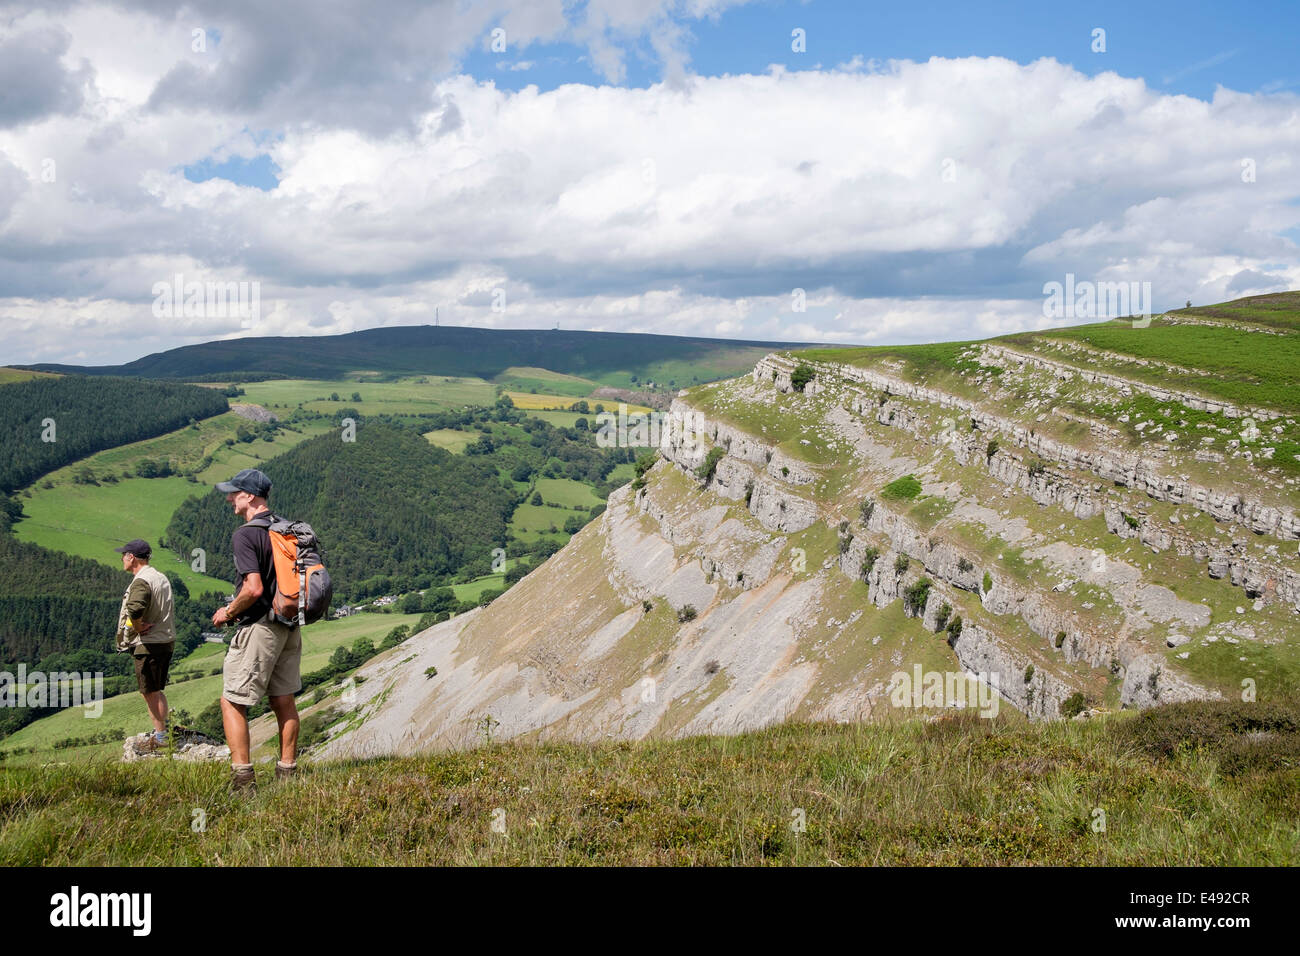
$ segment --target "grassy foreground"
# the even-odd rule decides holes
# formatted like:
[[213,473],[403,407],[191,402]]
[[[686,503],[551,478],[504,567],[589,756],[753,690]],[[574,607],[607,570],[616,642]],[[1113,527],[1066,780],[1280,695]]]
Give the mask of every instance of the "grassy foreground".
[[592,745],[511,743],[417,757],[304,765],[296,780],[276,786],[267,764],[258,768],[260,793],[245,799],[226,792],[226,766],[147,763],[0,770],[0,865],[854,864],[1293,865],[1300,861],[1300,710],[1293,705],[1197,703],[1073,722],[1030,725],[969,717],[866,725],[791,724],[739,736]]

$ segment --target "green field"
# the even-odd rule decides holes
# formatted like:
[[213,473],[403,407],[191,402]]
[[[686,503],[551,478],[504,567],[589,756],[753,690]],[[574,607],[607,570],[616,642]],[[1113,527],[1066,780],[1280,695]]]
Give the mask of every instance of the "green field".
[[58,377],[53,373],[42,372],[27,370],[17,369],[6,367],[0,367],[0,385],[15,383],[39,377]]
[[590,425],[594,426],[595,420],[594,414],[581,415],[580,413],[552,410],[537,410],[529,412],[530,416],[543,420],[558,428],[573,428],[578,418],[585,417]]
[[511,531],[525,540],[533,540],[537,533],[546,532],[552,524],[558,531],[553,535],[562,539],[568,537],[561,532],[565,518],[578,512],[525,503],[517,507],[509,525]]
[[[1036,332],[1017,333],[990,340],[1037,352],[1054,340],[1073,341],[1116,354],[1120,360],[1078,352],[1046,351],[1049,358],[1163,387],[1181,389],[1241,405],[1258,405],[1292,413],[1300,411],[1300,388],[1293,370],[1300,366],[1300,294],[1266,297],[1276,301],[1268,308],[1260,301],[1255,308],[1233,307],[1233,303],[1169,314],[1207,317],[1216,321],[1240,321],[1271,326],[1282,334],[1267,334],[1239,327],[1180,324],[1170,319],[1154,318],[1148,327],[1135,328],[1130,318]],[[904,379],[936,385],[977,400],[980,391],[964,379],[978,369],[974,361],[960,354],[975,342],[954,342],[904,346],[807,349],[792,356],[871,367],[886,361],[901,361],[901,368],[890,370]],[[1144,365],[1122,360],[1124,356],[1208,371],[1211,375],[1182,376],[1158,365]]]
[[[502,573],[486,575],[465,583],[451,586],[457,600],[477,602],[485,591],[506,588],[504,569]],[[511,565],[509,558],[506,563],[506,570]]]
[[632,481],[635,477],[635,464],[628,462],[624,462],[616,465],[606,478],[617,485]]
[[599,383],[588,379],[535,367],[515,366],[506,369],[491,380],[496,384],[503,386],[507,389],[528,392],[533,390],[580,398],[590,395],[592,391],[599,387]]
[[1221,321],[1230,321],[1300,332],[1300,293],[1295,291],[1249,297],[1209,306],[1199,306],[1177,310],[1170,315]]
[[[5,765],[44,763],[52,758],[60,761],[118,758],[123,746],[118,742],[55,750],[53,745],[58,740],[123,729],[128,735],[145,732],[149,725],[149,717],[139,694],[133,691],[104,700],[102,714],[97,718],[87,717],[84,708],[75,707],[36,721],[0,742],[0,754],[17,747],[35,747],[37,752],[5,759]],[[323,621],[303,629],[301,672],[305,674],[324,668],[335,648],[350,645],[359,638],[368,637],[377,645],[392,628],[404,624],[414,627],[420,615],[362,613],[337,621]],[[174,710],[182,709],[195,717],[221,694],[221,675],[209,673],[222,665],[227,645],[203,644],[183,660],[172,663],[172,677],[200,671],[208,676],[170,684],[166,690],[169,706]]]
[[39,489],[23,502],[28,517],[13,526],[16,538],[120,568],[122,558],[112,550],[135,537],[143,538],[155,548],[152,563],[162,571],[178,574],[193,595],[212,590],[229,593],[231,584],[192,570],[189,561],[181,562],[172,552],[159,549],[158,542],[174,512],[186,498],[211,489],[175,477],[164,479],[123,479],[117,483],[97,486],[64,484],[49,490]]
[[[496,398],[494,386],[482,379],[431,375],[405,378],[391,382],[352,381],[348,380],[330,381],[303,379],[288,379],[244,384],[245,395],[233,400],[263,405],[275,411],[291,409],[300,405],[308,410],[331,414],[342,408],[353,408],[363,415],[400,414],[437,411],[469,405],[492,405]],[[329,399],[335,392],[339,397],[338,402]],[[354,392],[361,396],[360,402],[352,398]]]
[[454,453],[459,453],[477,439],[479,433],[475,431],[452,429],[437,429],[423,434],[430,443]]
[[535,491],[541,494],[543,501],[547,503],[554,502],[569,507],[580,507],[588,509],[602,503],[602,499],[596,496],[590,486],[584,483],[570,479],[538,478],[535,484]]
[[[228,592],[231,584],[193,571],[188,560],[183,562],[157,546],[176,508],[188,497],[213,493],[212,486],[246,467],[261,467],[267,460],[332,427],[326,422],[305,423],[300,432],[283,431],[270,442],[223,444],[245,420],[228,413],[167,435],[102,452],[51,473],[31,488],[22,500],[26,517],[13,526],[16,538],[120,568],[120,557],[111,550],[134,537],[144,538],[155,547],[154,563],[163,571],[177,573],[194,595],[210,590]],[[177,476],[151,479],[129,478],[92,485],[73,483],[73,476],[87,465],[98,475],[130,472],[143,459],[169,458],[175,467],[192,467],[210,453],[214,462],[193,481]]]

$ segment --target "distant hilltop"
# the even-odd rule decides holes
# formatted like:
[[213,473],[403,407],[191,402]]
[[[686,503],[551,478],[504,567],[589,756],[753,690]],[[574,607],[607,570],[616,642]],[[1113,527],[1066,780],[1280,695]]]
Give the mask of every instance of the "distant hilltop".
[[610,373],[646,370],[655,363],[678,361],[717,366],[716,379],[742,373],[770,350],[800,348],[802,344],[649,334],[539,329],[494,329],[428,325],[378,328],[338,335],[252,337],[184,346],[114,366],[84,366],[44,364],[17,367],[50,372],[209,381],[235,374],[267,373],[280,378],[336,378],[359,369],[384,373],[476,376],[490,379],[508,368],[518,366],[543,367],[555,372],[580,375],[615,386],[626,386],[626,380],[602,381]]

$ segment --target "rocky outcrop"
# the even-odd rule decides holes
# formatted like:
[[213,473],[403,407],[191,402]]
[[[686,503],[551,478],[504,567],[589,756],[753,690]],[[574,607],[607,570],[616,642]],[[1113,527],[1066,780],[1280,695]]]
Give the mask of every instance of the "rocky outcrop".
[[957,637],[948,641],[962,665],[968,672],[998,674],[996,687],[1000,694],[1032,719],[1054,719],[1060,717],[1060,704],[1073,693],[1074,689],[1043,667],[1037,667],[1025,656],[1011,651],[989,631],[974,624],[965,624]]
[[656,521],[661,537],[698,559],[702,570],[712,580],[715,576],[726,586],[744,589],[759,587],[767,582],[785,545],[785,538],[762,535],[733,518],[726,518],[726,507],[715,506],[697,511],[684,521],[680,521],[643,489],[633,500],[636,508]]
[[[1059,651],[1066,662],[1082,661],[1093,667],[1107,666],[1118,651],[1114,636],[1085,623],[1077,614],[1060,607],[1043,594],[998,580],[988,593],[982,593],[982,579],[985,569],[980,567],[976,557],[943,540],[934,541],[902,517],[877,502],[865,529],[883,540],[870,574],[863,574],[868,549],[874,546],[868,535],[855,536],[840,557],[840,569],[851,578],[867,580],[870,600],[880,607],[900,597],[905,584],[893,567],[898,556],[905,556],[935,580],[981,596],[985,610],[999,616],[1015,615],[1053,651]],[[1057,640],[1062,632],[1066,635],[1058,649]]]
[[[1292,510],[1278,508],[1233,492],[1222,492],[1160,473],[1154,463],[1138,455],[1088,451],[1037,433],[1032,426],[977,409],[975,403],[927,386],[917,385],[874,370],[849,365],[809,362],[826,374],[833,374],[849,381],[862,383],[891,396],[932,403],[961,414],[982,437],[962,433],[960,428],[940,432],[963,464],[980,461],[990,434],[1003,437],[1039,458],[1069,470],[1089,472],[1102,480],[1137,490],[1155,500],[1188,506],[1209,514],[1218,521],[1236,523],[1258,534],[1268,534],[1284,539],[1300,539],[1300,520]],[[881,404],[878,396],[860,391],[850,404],[850,409],[885,424],[906,428],[920,439],[935,441],[934,428],[920,429],[921,416],[903,414],[899,408]],[[1095,514],[1097,506],[1086,486],[1059,473],[1049,483],[1058,490],[1048,493],[1045,482],[1039,484],[1044,493],[1075,501],[1072,513]],[[774,354],[761,359],[759,367],[789,367],[790,362]],[[1013,465],[998,465],[1013,472],[1016,482],[1025,478]],[[995,477],[1006,478],[994,469],[992,459],[985,459]],[[756,369],[755,381],[770,380]]]
[[1300,610],[1300,574],[1245,554],[1243,546],[1236,543],[1223,546],[1206,542],[1176,527],[1158,522],[1148,515],[1127,513],[1116,504],[1108,502],[1103,508],[1103,514],[1109,531],[1123,538],[1136,539],[1156,553],[1171,550],[1180,555],[1189,556],[1206,565],[1209,578],[1228,579],[1232,585],[1243,589],[1250,598],[1264,597],[1267,601],[1280,600]]
[[770,480],[758,479],[754,485],[749,510],[766,529],[785,533],[801,531],[809,527],[819,519],[819,511],[815,503],[788,493]]
[[230,411],[237,416],[253,421],[264,423],[278,421],[278,417],[263,406],[255,404],[233,403],[230,406]]
[[1145,654],[1129,662],[1120,693],[1121,704],[1125,707],[1143,709],[1163,704],[1202,699],[1222,699],[1222,695],[1193,684],[1170,671],[1163,658],[1155,654]]
[[815,481],[816,471],[806,463],[794,458],[736,427],[709,417],[679,400],[674,400],[661,428],[659,448],[664,457],[688,470],[693,470],[704,461],[710,448],[723,447],[729,459],[746,463],[773,479],[792,485],[804,485]]
[[130,762],[168,758],[190,762],[225,761],[230,759],[230,749],[223,742],[215,740],[195,731],[175,731],[174,738],[170,743],[158,746],[153,743],[153,733],[144,733],[124,739],[122,762]]
[[[1034,503],[1058,507],[1081,521],[1104,513],[1109,530],[1124,537],[1137,537],[1156,552],[1172,549],[1206,563],[1210,577],[1227,577],[1252,598],[1265,593],[1300,610],[1300,574],[1243,554],[1232,555],[1219,545],[1203,541],[1181,530],[1162,527],[1142,516],[1137,527],[1129,528],[1119,504],[1103,495],[1104,486],[1079,480],[1074,471],[1089,471],[1115,485],[1133,488],[1154,499],[1193,507],[1223,522],[1236,523],[1256,533],[1286,538],[1300,537],[1300,526],[1294,513],[1234,494],[1218,493],[1191,482],[1168,479],[1154,472],[1146,461],[1083,451],[1034,433],[1032,429],[973,409],[971,403],[887,376],[876,376],[897,394],[945,404],[965,413],[973,429],[961,430],[953,418],[937,432],[929,418],[904,403],[854,390],[848,404],[851,410],[883,425],[902,429],[920,440],[949,446],[958,462],[983,467],[997,480],[1026,494]],[[1005,437],[1039,456],[1033,465],[1007,450],[986,454],[989,431]],[[769,356],[762,361],[783,362],[779,356]]]
[[[1082,662],[1091,667],[1112,669],[1121,674],[1141,647],[1089,622],[1040,591],[1000,580],[984,594],[979,560],[952,543],[924,532],[882,503],[876,502],[862,532],[846,539],[839,557],[839,569],[848,576],[868,583],[868,600],[880,608],[902,598],[904,590],[923,574],[937,583],[980,595],[985,610],[996,616],[1015,616],[1043,642],[1044,651],[1069,663]],[[674,412],[683,426],[666,430],[673,438],[664,445],[664,456],[688,471],[705,457],[685,439],[687,423],[707,440],[721,443],[727,452],[717,465],[712,483],[718,494],[733,501],[749,494],[749,510],[765,529],[785,534],[802,530],[821,520],[836,523],[822,514],[814,502],[793,495],[766,475],[773,448],[728,426],[720,425],[683,403],[674,403]],[[991,474],[1026,491],[1036,502],[1060,506],[1081,519],[1103,511],[1103,501],[1085,488],[1066,481],[1055,470],[1032,471],[1011,454],[999,453],[984,462]],[[1032,716],[1057,716],[1059,705],[1074,689],[1041,667],[1038,682],[1009,684],[1008,700]],[[1031,660],[1001,645],[995,632],[972,625],[972,631],[958,656],[965,667],[979,671],[960,657],[965,652],[975,664],[996,659],[1023,674]],[[880,422],[928,438],[932,433],[923,416],[902,403],[877,401],[854,409]],[[705,550],[698,552],[702,566],[736,586],[753,587],[765,580],[761,568],[747,569]],[[944,439],[953,445],[968,444],[957,456],[984,455],[980,435],[963,435],[953,430]],[[899,556],[908,558],[909,572],[899,574],[894,567]],[[878,553],[870,571],[863,572],[869,547]],[[939,607],[942,590],[936,589],[930,601]],[[670,539],[676,534],[670,527],[665,532]]]

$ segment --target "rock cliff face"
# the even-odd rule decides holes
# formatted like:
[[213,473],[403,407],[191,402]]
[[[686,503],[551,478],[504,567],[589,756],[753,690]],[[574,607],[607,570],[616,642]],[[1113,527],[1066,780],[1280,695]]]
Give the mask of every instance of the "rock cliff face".
[[[641,487],[615,490],[601,516],[490,606],[433,627],[366,665],[353,714],[323,748],[326,755],[399,752],[472,743],[483,734],[588,739],[735,732],[787,719],[869,720],[895,708],[889,690],[908,669],[976,675],[997,688],[998,700],[1036,719],[1055,719],[1086,706],[1138,707],[1223,694],[1227,687],[1184,663],[1225,644],[1254,639],[1263,648],[1291,638],[1300,602],[1294,539],[1300,535],[1294,512],[1235,488],[1230,492],[1163,474],[1154,461],[1117,446],[1119,431],[1081,414],[1058,416],[1094,444],[1084,447],[1038,431],[1042,417],[1019,421],[938,387],[907,381],[888,368],[812,362],[816,377],[799,393],[791,382],[795,359],[773,354],[759,362],[749,377],[685,392],[667,409],[657,461]],[[1082,374],[1064,362],[1022,362],[1056,378]],[[1223,540],[1219,523],[1257,536]],[[696,477],[701,464],[717,459],[710,478]],[[1089,388],[1129,385],[1093,377]],[[994,348],[984,360],[1015,361]]]
[[[972,428],[963,434],[950,417],[934,424],[923,414],[888,399],[881,401],[864,393],[852,393],[847,404],[858,414],[870,414],[880,425],[902,429],[918,438],[948,447],[960,462],[985,468],[989,475],[1005,485],[1025,491],[1036,504],[1055,505],[1080,520],[1104,513],[1109,528],[1124,537],[1136,537],[1157,552],[1171,548],[1206,565],[1210,577],[1228,577],[1252,599],[1264,592],[1300,610],[1300,573],[1267,560],[1234,554],[1234,546],[1201,539],[1176,528],[1160,527],[1144,517],[1128,516],[1139,524],[1128,529],[1123,511],[1104,497],[1105,485],[1079,479],[1079,472],[1088,472],[1113,485],[1134,489],[1152,500],[1191,506],[1218,521],[1236,524],[1256,534],[1288,540],[1300,537],[1300,523],[1292,509],[1282,509],[1236,493],[1216,491],[1190,482],[1163,478],[1143,459],[1130,456],[1082,451],[1034,433],[1033,429],[975,409],[972,404],[937,390],[912,385],[896,378],[849,367],[846,376],[856,381],[870,381],[890,394],[905,396],[964,413]],[[1004,437],[1022,450],[1021,454],[1000,451],[987,456],[988,434]],[[756,368],[755,377],[766,381],[765,366],[794,365],[771,355]],[[1031,474],[1030,456],[1056,465]],[[778,385],[789,380],[789,369],[775,377]],[[827,374],[838,374],[847,367],[833,366]]]
[[[1097,478],[1140,491],[1155,500],[1187,505],[1208,514],[1217,521],[1230,521],[1258,534],[1267,534],[1287,539],[1300,539],[1300,522],[1292,509],[1281,509],[1242,495],[1213,489],[1158,473],[1155,465],[1140,456],[1083,450],[1035,433],[1032,426],[977,409],[974,403],[934,388],[916,385],[877,371],[850,366],[812,362],[824,374],[862,383],[890,395],[929,403],[965,416],[977,431],[984,434],[982,440],[948,431],[949,441],[970,460],[977,460],[989,436],[1003,437],[1034,456],[1073,471],[1091,472]],[[852,400],[858,413],[878,405],[877,421],[906,428],[909,421],[915,425],[917,415],[899,417],[897,408],[886,407],[864,392]],[[793,364],[771,355],[760,362],[754,373],[756,380],[765,379],[770,368],[778,386],[788,385]],[[1025,482],[1025,466],[1004,461],[989,468],[992,475],[1011,484]],[[1058,495],[1083,502],[1084,518],[1096,511],[1088,493],[1083,487],[1062,487]],[[790,366],[783,373],[776,370],[782,364]]]

